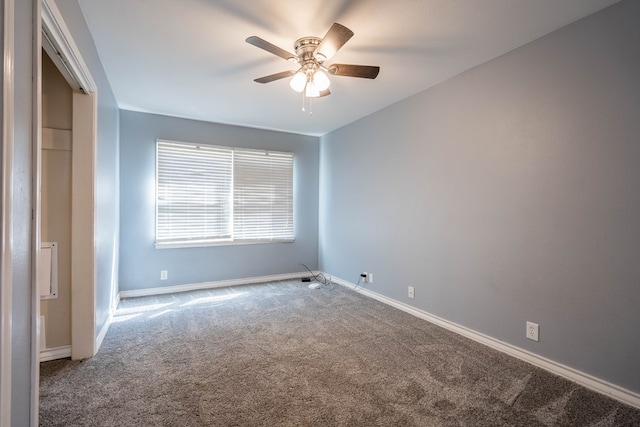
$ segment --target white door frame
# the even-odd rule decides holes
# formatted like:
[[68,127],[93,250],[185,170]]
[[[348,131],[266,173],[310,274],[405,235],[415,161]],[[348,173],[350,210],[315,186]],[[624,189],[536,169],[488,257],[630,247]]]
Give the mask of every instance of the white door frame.
[[[95,303],[96,284],[95,251],[95,176],[97,129],[97,87],[74,41],[54,0],[42,0],[42,29],[54,45],[54,51],[45,43],[45,48],[55,63],[59,64],[60,57],[64,63],[62,73],[73,89],[72,150],[72,243],[71,253],[72,325],[72,359],[82,359],[92,357],[96,352]],[[40,193],[38,191],[36,204],[39,208]],[[40,181],[40,169],[36,170]]]
[[[41,144],[42,102],[41,83],[42,79],[41,54],[41,31],[36,31],[40,25],[34,25],[34,42],[32,56],[33,66],[33,86],[34,84],[32,107],[32,133],[33,137],[32,146],[32,238],[31,275],[32,279],[31,288],[31,374],[30,405],[31,413],[30,422],[32,427],[39,425],[39,381],[40,309],[40,301],[38,289],[38,282],[41,240],[41,199],[40,195],[41,181]],[[34,22],[38,22],[41,11],[40,1],[35,1],[33,5]]]
[[73,360],[83,359],[93,357],[98,350],[95,314],[96,288],[97,279],[95,263],[95,183],[97,104],[97,96],[95,92],[87,94],[73,93],[72,132],[72,201],[71,214],[72,218],[71,255],[71,336],[72,344],[71,355]]
[[3,0],[2,6],[3,31],[3,47],[2,114],[2,123],[1,186],[1,212],[0,273],[0,366],[0,427],[9,427],[11,423],[11,389],[12,329],[11,325],[12,317],[12,240],[11,236],[12,232],[12,172],[14,116],[14,71],[13,67],[14,57],[14,0]]

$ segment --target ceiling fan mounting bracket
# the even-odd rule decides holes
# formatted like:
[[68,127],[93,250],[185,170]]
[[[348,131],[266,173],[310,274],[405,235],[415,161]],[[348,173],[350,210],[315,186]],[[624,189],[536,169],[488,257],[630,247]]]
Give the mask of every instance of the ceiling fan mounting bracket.
[[294,44],[294,48],[297,55],[299,55],[305,51],[309,51],[313,52],[321,42],[321,38],[309,36],[307,37],[303,37],[298,39]]

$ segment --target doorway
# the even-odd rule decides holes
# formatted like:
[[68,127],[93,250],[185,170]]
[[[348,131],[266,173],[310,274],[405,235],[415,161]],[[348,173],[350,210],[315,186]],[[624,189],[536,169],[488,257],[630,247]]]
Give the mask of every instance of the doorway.
[[[41,0],[41,46],[72,90],[71,97],[71,203],[70,212],[71,218],[70,257],[71,261],[70,276],[70,316],[71,356],[74,360],[92,357],[97,349],[95,323],[95,291],[96,285],[95,262],[95,166],[97,114],[97,87],[72,38],[54,0]],[[35,158],[36,188],[35,194],[36,220],[35,247],[40,249],[42,242],[40,224],[42,224],[42,202],[41,198],[42,174],[42,157]],[[37,251],[35,265],[40,266],[42,253]],[[40,154],[42,149],[41,137],[34,152]],[[39,87],[39,103],[42,108],[42,91]],[[38,127],[42,128],[43,120],[41,116],[38,121]],[[43,68],[39,67],[39,77]]]
[[72,149],[73,90],[46,52],[42,49],[41,120],[42,124],[41,175],[40,193],[41,197],[40,224],[41,246],[38,289],[41,301],[40,314],[40,361],[45,361],[72,356],[71,323],[71,238]]

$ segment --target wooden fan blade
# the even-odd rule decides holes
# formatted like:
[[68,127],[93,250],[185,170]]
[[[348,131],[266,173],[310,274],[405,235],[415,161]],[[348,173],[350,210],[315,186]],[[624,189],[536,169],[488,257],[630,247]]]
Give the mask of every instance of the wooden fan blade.
[[262,83],[267,83],[288,77],[294,75],[297,71],[289,70],[278,73],[266,76],[260,78],[254,79],[255,82]]
[[320,91],[319,97],[324,97],[330,95],[331,93],[329,89],[324,89],[326,90]]
[[251,36],[246,39],[246,42],[257,47],[262,49],[268,52],[281,57],[287,60],[296,58],[296,56],[284,50],[279,47],[274,45],[259,37],[255,36]]
[[333,56],[354,34],[350,29],[338,23],[334,23],[322,40],[316,49],[314,53],[316,57],[321,62],[326,60]]
[[328,67],[328,72],[333,75],[342,76],[357,77],[362,78],[375,79],[378,75],[380,67],[376,66],[354,65],[350,64],[333,64]]

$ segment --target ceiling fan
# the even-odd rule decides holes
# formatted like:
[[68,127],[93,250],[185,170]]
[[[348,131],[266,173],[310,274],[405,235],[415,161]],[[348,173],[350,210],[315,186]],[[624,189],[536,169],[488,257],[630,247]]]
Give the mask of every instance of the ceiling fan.
[[326,66],[325,61],[329,60],[354,34],[350,29],[338,23],[334,23],[323,38],[313,37],[304,37],[297,40],[294,44],[295,55],[256,36],[247,37],[246,42],[282,58],[298,64],[299,69],[285,71],[258,78],[253,81],[263,84],[293,76],[290,82],[291,88],[309,98],[315,98],[330,95],[329,87],[330,83],[327,73],[331,75],[375,79],[381,67],[375,66],[344,64],[333,64]]

